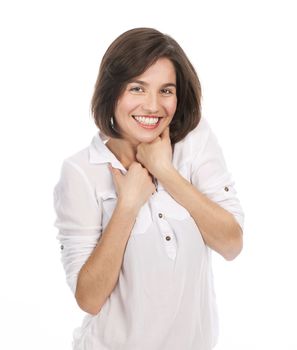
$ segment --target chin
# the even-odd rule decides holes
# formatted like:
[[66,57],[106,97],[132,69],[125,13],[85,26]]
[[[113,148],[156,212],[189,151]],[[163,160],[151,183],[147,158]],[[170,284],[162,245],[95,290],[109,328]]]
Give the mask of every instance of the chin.
[[138,142],[142,143],[140,142],[142,142],[146,143],[151,142],[161,135],[161,133],[157,133],[157,134],[144,137],[139,137],[137,138]]

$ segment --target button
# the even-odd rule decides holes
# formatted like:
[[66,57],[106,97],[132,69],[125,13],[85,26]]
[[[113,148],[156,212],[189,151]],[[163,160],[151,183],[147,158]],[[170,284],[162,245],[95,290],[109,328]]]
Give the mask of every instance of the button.
[[168,241],[172,239],[171,238],[170,236],[166,236],[166,240]]
[[160,213],[158,214],[159,218],[162,218],[164,216],[162,215],[164,214]]
[[229,191],[229,188],[227,186],[223,189],[227,192]]
[[60,249],[63,250],[64,248],[63,244],[62,246],[61,244]]

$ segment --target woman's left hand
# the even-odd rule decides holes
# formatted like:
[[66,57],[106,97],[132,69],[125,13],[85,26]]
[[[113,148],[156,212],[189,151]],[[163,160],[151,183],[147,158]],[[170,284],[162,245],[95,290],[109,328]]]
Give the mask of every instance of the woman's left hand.
[[167,169],[171,169],[173,167],[172,162],[172,149],[171,142],[169,134],[169,126],[167,126],[161,134],[154,140],[150,143],[140,143],[137,147],[136,159],[153,175],[157,178],[159,178],[162,176],[162,172]]

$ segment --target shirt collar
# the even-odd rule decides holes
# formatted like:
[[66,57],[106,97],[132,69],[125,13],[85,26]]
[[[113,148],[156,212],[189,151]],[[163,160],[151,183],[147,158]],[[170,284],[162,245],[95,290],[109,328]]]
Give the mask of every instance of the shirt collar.
[[93,138],[91,143],[89,147],[89,162],[92,164],[98,164],[111,163],[112,166],[121,170],[126,174],[127,171],[121,163],[105,144],[111,138],[106,135],[100,130],[99,129]]

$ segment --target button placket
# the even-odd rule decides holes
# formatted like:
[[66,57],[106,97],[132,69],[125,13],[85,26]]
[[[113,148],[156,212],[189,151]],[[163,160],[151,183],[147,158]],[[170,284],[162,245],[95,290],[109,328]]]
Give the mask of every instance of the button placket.
[[166,253],[169,258],[174,260],[176,256],[177,247],[176,240],[175,236],[168,222],[167,222],[165,213],[163,212],[154,198],[154,200],[151,206],[152,213],[155,218],[157,218],[157,222],[160,232]]
[[162,240],[167,254],[171,259],[174,259],[176,255],[176,248],[177,250],[176,244],[176,240],[173,232],[169,224],[165,219],[165,217],[164,213],[159,212],[158,215],[159,221],[159,225],[162,236]]

